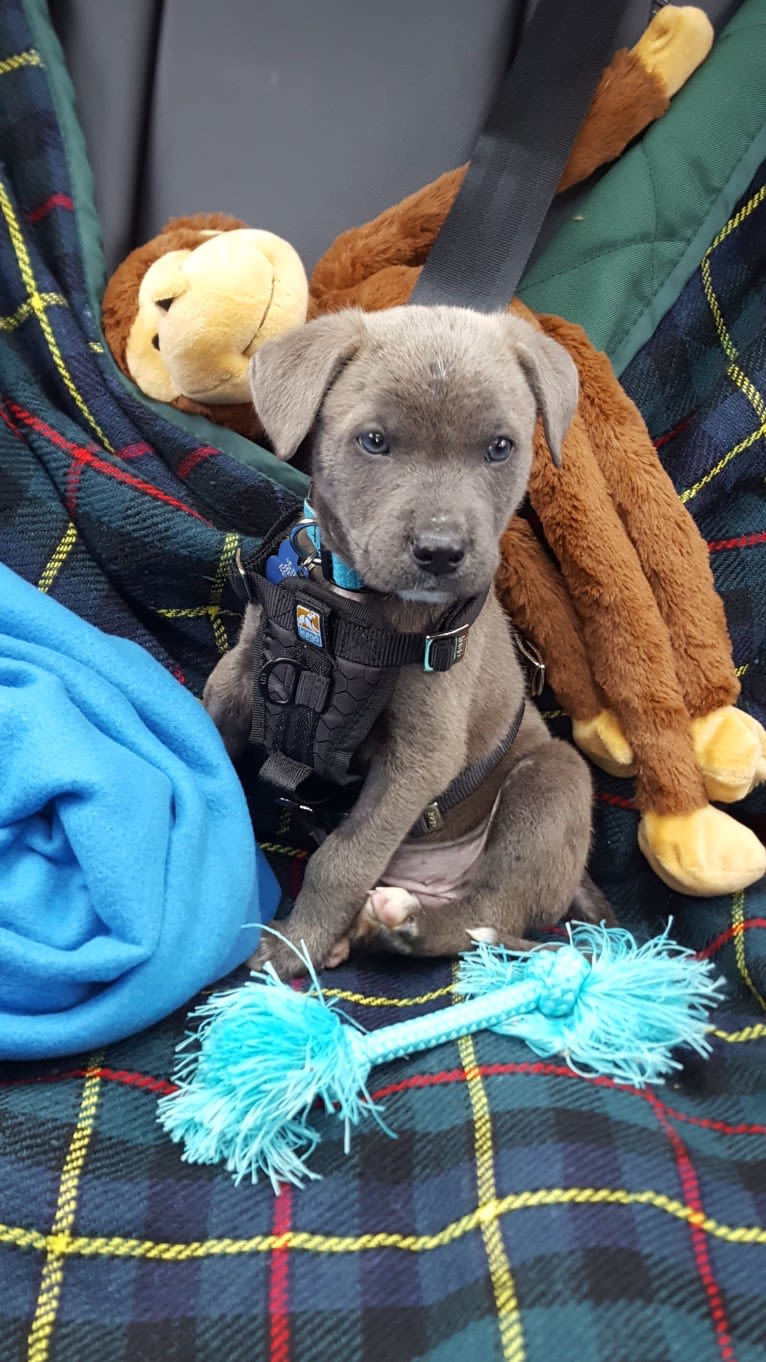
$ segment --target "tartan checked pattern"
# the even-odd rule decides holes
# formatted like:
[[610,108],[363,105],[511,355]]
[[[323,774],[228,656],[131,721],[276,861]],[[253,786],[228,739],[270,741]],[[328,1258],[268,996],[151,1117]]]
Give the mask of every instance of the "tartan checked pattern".
[[[642,931],[672,910],[679,934],[720,963],[731,983],[731,1004],[714,1019],[712,1060],[687,1064],[668,1087],[641,1092],[575,1076],[558,1063],[537,1061],[519,1042],[482,1035],[376,1071],[374,1087],[399,1138],[363,1127],[347,1155],[329,1117],[314,1162],[324,1180],[275,1199],[264,1186],[236,1188],[222,1170],[186,1166],[155,1124],[156,1100],[169,1090],[174,1047],[184,1032],[185,1013],[115,1047],[63,1063],[0,1067],[0,1357],[38,1362],[207,1362],[222,1357],[299,1362],[330,1355],[348,1362],[460,1362],[467,1357],[533,1362],[576,1356],[582,1362],[760,1362],[766,1347],[765,1020],[757,1007],[766,992],[766,896],[760,887],[728,900],[686,903],[656,883],[637,852],[629,789],[603,776],[598,788],[595,872],[627,922]],[[21,0],[5,0],[0,16],[0,477],[0,556],[93,623],[141,642],[196,691],[237,624],[225,570],[241,538],[257,539],[288,503],[286,491],[165,422],[130,396],[104,356],[85,287],[67,169],[41,58],[33,45]],[[766,389],[766,190],[762,171],[675,306],[626,374],[678,489],[706,534],[729,617],[747,705],[766,718],[763,647],[766,600],[763,396]],[[351,1016],[372,1027],[452,1001],[450,967],[401,961],[338,970],[328,983]],[[287,816],[256,805],[246,759],[242,769],[261,837],[291,902],[307,856]],[[543,703],[552,728],[566,732],[567,722],[550,694]]]

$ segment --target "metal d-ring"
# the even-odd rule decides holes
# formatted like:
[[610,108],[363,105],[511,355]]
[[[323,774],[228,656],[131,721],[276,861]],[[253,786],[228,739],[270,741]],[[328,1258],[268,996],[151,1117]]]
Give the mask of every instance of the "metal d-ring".
[[235,553],[235,564],[243,584],[246,597],[249,601],[253,601],[246,571],[242,561],[241,546],[238,546]]
[[[258,686],[261,693],[275,705],[285,707],[293,703],[300,675],[303,669],[300,663],[294,658],[279,656],[264,663],[260,670],[258,677]],[[269,690],[269,679],[272,672],[279,666],[285,666],[293,677],[292,689],[287,699],[280,699]]]
[[[289,532],[288,539],[290,546],[298,558],[298,550],[295,543],[295,538],[300,531],[309,527],[318,525],[318,520],[313,517],[304,517],[295,524]],[[305,557],[298,560],[298,566],[304,568],[321,565],[321,558],[311,540],[312,544],[312,552]]]

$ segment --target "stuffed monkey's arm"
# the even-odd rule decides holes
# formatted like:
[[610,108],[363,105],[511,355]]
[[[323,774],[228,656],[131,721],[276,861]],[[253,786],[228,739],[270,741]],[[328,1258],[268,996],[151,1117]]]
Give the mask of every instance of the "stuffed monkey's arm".
[[670,5],[659,9],[634,49],[617,51],[602,77],[577,138],[558,188],[560,192],[587,179],[595,170],[616,160],[636,137],[667,111],[670,101],[708,54],[714,38],[714,29],[704,11],[695,7]]
[[743,799],[755,785],[766,779],[766,733],[755,720],[734,706],[740,691],[723,604],[716,591],[707,546],[661,465],[643,420],[617,380],[606,356],[596,351],[580,328],[557,317],[539,318],[544,330],[565,345],[576,361],[580,375],[580,409],[589,432],[595,456],[610,495],[649,582],[669,634],[678,680],[692,723],[693,742],[709,798],[728,803]]
[[528,522],[522,516],[513,516],[501,540],[501,560],[496,579],[498,598],[514,624],[534,645],[542,657],[550,684],[565,712],[571,718],[574,742],[602,769],[617,777],[628,778],[635,774],[633,754],[614,713],[610,710],[593,677],[580,622],[558,566],[540,542]]
[[497,595],[506,612],[519,630],[528,637],[540,653],[545,665],[547,677],[560,703],[571,718],[584,721],[593,720],[606,706],[592,675],[580,624],[558,567],[540,543],[528,522],[520,516],[513,516],[500,542],[501,560],[496,579]]
[[318,300],[310,297],[308,319],[327,313],[353,307],[368,312],[388,309],[407,304],[420,274],[420,267],[411,265],[388,265],[373,275],[347,288],[329,289]]
[[592,447],[589,431],[579,409],[565,441],[561,469],[553,468],[541,428],[537,430],[529,492],[532,505],[540,518],[546,540],[559,562],[570,597],[580,619],[592,674],[610,708],[617,713],[636,760],[639,774],[636,793],[638,808],[670,813],[691,811],[706,804],[704,785],[694,757],[688,714],[677,679],[670,639],[648,581],[617,512]]
[[758,880],[766,870],[766,850],[751,831],[709,803],[690,722],[676,674],[670,637],[634,547],[619,516],[593,452],[587,427],[578,411],[566,441],[561,469],[553,469],[541,430],[537,432],[529,498],[540,517],[547,540],[561,564],[564,578],[581,620],[593,677],[619,718],[636,762],[636,803],[642,815],[639,827],[640,846],[656,873],[672,887],[684,893],[702,895],[732,893]]
[[[586,179],[595,169],[616,159],[636,136],[666,112],[671,97],[706,56],[712,42],[713,30],[704,13],[696,8],[667,6],[656,15],[633,51],[618,50],[602,76],[588,110],[559,185],[560,191]],[[386,267],[397,265],[417,266],[422,265],[454,201],[467,169],[463,166],[445,174],[382,213],[371,222],[340,234],[314,268],[310,286],[312,301],[324,312],[326,295],[353,288]]]
[[389,266],[420,266],[424,261],[456,197],[467,168],[463,166],[448,172],[383,212],[371,222],[348,230],[337,237],[315,267],[310,280],[310,299],[322,312],[326,310],[327,295],[354,288]]
[[735,701],[740,689],[732,659],[731,646],[723,604],[715,589],[707,547],[695,523],[681,501],[659,459],[641,415],[620,384],[607,357],[595,349],[581,327],[557,317],[538,317],[544,331],[564,346],[576,362],[580,378],[580,411],[607,491],[636,553],[669,633],[675,667],[686,706],[692,719]]

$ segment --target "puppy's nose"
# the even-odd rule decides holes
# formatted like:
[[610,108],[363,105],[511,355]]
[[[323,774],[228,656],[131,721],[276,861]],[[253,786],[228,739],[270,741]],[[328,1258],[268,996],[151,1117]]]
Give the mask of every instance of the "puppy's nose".
[[435,529],[421,534],[412,542],[411,551],[416,563],[424,570],[438,576],[446,575],[455,571],[465,557],[465,543],[452,531]]

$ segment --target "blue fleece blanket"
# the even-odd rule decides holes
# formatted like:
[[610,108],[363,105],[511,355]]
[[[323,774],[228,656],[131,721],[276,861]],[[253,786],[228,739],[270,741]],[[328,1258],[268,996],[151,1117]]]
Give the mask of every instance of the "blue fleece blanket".
[[0,1059],[47,1058],[115,1041],[171,1013],[198,990],[240,964],[257,944],[258,924],[274,913],[277,883],[254,840],[242,789],[213,724],[200,704],[139,645],[100,632],[0,564]]

